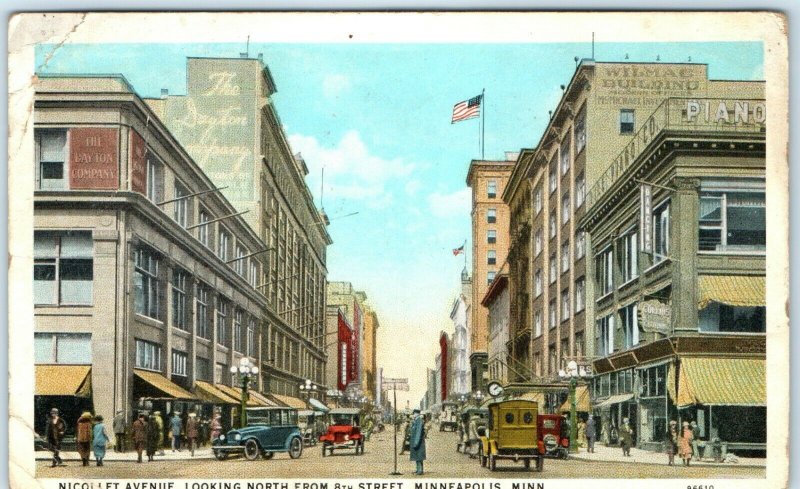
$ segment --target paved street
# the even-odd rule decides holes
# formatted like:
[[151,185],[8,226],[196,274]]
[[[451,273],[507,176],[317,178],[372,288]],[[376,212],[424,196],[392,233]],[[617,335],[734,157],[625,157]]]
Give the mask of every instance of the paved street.
[[[331,457],[322,458],[320,447],[307,447],[300,459],[293,460],[286,454],[278,454],[271,460],[248,461],[242,458],[233,458],[222,462],[207,458],[198,459],[168,460],[157,457],[155,462],[139,464],[132,462],[135,457],[121,461],[107,460],[104,467],[82,467],[79,461],[67,461],[67,467],[50,468],[47,461],[37,461],[37,477],[80,478],[199,478],[203,479],[250,478],[266,479],[301,478],[389,478],[393,467],[392,445],[393,441],[392,431],[371,437],[363,456],[356,456],[350,451],[340,451]],[[764,468],[738,467],[734,466],[712,467],[695,466],[689,467],[633,463],[584,461],[575,459],[565,460],[546,459],[543,473],[525,472],[521,463],[516,465],[509,461],[500,461],[496,473],[480,467],[479,462],[455,451],[457,434],[434,431],[430,434],[427,447],[426,477],[435,478],[626,478],[708,478],[712,477],[735,478],[756,478],[765,476]],[[403,477],[413,477],[413,464],[405,454],[398,457],[398,467]],[[207,449],[202,452],[208,455]]]

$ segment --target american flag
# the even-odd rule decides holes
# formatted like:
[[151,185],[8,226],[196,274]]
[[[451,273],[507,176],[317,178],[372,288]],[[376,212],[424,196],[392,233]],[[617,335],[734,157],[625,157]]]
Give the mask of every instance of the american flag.
[[464,252],[464,246],[466,245],[463,245],[458,248],[455,248],[451,251],[453,251],[453,255],[456,256]]
[[479,117],[481,104],[483,95],[479,95],[469,99],[458,103],[454,105],[451,124],[456,122]]

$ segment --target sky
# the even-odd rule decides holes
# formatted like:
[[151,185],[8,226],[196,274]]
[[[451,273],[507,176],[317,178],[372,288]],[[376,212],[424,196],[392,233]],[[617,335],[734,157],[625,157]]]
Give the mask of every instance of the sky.
[[[250,56],[262,53],[278,88],[273,100],[293,151],[302,153],[310,172],[306,181],[316,201],[331,218],[330,232],[334,243],[328,250],[328,280],[352,282],[356,290],[363,290],[379,316],[378,363],[386,377],[409,377],[412,391],[398,395],[400,407],[417,404],[425,391],[425,367],[433,367],[440,331],[453,332],[449,311],[459,291],[464,258],[451,252],[465,242],[470,250],[470,191],[465,181],[470,160],[480,158],[480,132],[478,119],[450,124],[453,105],[484,92],[485,159],[504,159],[504,152],[534,147],[562,93],[559,85],[568,83],[576,67],[574,59],[591,57],[590,43],[466,44],[249,44]],[[66,44],[54,50],[52,46],[37,46],[36,71],[43,73],[121,73],[142,97],[158,97],[163,87],[171,94],[186,94],[186,56],[239,57],[246,44],[192,44]],[[650,61],[707,63],[710,79],[752,80],[764,78],[762,45],[756,42],[595,44],[596,61]]]

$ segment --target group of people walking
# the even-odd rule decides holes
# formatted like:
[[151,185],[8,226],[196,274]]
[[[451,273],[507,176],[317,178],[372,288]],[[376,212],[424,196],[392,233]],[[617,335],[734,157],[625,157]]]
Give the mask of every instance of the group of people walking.
[[[110,440],[106,432],[102,415],[92,416],[90,412],[85,412],[79,417],[76,428],[76,438],[77,450],[84,466],[88,466],[91,451],[93,451],[96,459],[97,466],[103,466],[107,446]],[[66,431],[66,424],[57,408],[52,408],[50,413],[45,432],[45,438],[53,454],[52,467],[65,465],[60,455],[62,442]]]
[[693,455],[699,456],[698,450],[697,439],[698,428],[696,422],[683,421],[680,432],[677,427],[677,421],[671,419],[665,435],[665,450],[668,456],[668,465],[674,465],[674,459],[676,454],[681,458],[684,466],[689,466]]

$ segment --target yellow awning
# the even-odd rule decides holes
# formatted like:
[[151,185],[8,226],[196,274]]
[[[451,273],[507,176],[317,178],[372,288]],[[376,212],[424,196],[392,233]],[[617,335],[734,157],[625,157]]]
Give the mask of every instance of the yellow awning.
[[134,369],[134,375],[151,386],[152,387],[165,394],[165,397],[170,397],[178,399],[196,399],[196,396],[171,381],[159,373],[140,369]]
[[87,365],[35,365],[35,395],[46,396],[65,396],[88,397],[91,395],[91,366]]
[[766,301],[765,276],[742,276],[700,275],[698,279],[698,309],[703,309],[709,305],[711,301],[732,306],[749,307],[764,306]]
[[269,399],[264,395],[259,392],[253,390],[249,390],[249,395],[262,405],[269,407],[276,407],[279,405],[273,401]]
[[[713,405],[766,406],[766,363],[764,359],[734,358],[681,357],[679,371],[677,405],[681,408],[697,404]],[[670,366],[667,378],[667,388],[671,398],[675,401],[675,380],[674,367]]]
[[[229,396],[237,400],[237,404],[241,404],[242,392],[241,388],[236,387],[232,387],[221,384],[216,384],[215,387],[219,389],[225,393]],[[246,405],[249,407],[260,407],[263,405],[252,396],[248,396],[248,399]]]
[[204,381],[195,381],[195,391],[201,399],[217,404],[240,404],[240,398],[238,399],[234,398],[222,391],[212,384]]
[[[588,386],[582,385],[576,386],[576,410],[579,412],[591,412],[591,404]],[[560,407],[560,412],[571,412],[571,404],[569,398]]]
[[525,392],[518,397],[522,400],[527,400],[537,402],[540,408],[540,409],[544,409],[545,402],[544,393],[542,392]]
[[299,399],[288,395],[270,394],[274,397],[279,401],[289,407],[299,409],[306,409],[306,405],[305,401]]
[[614,404],[618,404],[630,400],[635,396],[631,393],[613,395],[601,401],[594,406],[595,409],[613,405]]

